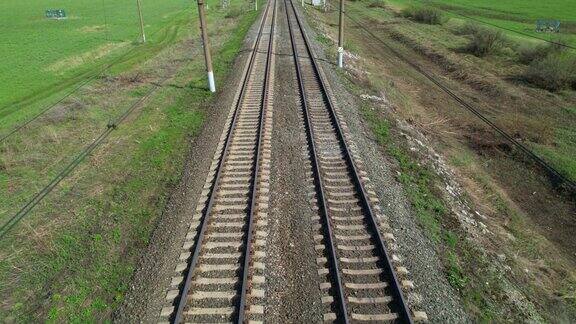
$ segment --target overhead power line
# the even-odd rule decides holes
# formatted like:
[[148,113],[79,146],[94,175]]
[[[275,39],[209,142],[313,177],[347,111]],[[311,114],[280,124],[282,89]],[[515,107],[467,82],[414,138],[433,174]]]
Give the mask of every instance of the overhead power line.
[[63,180],[88,156],[98,147],[102,144],[105,139],[140,105],[150,97],[169,77],[165,77],[162,81],[152,86],[152,87],[145,95],[135,102],[121,115],[112,123],[108,125],[106,129],[91,143],[82,150],[77,156],[41,190],[34,195],[18,212],[0,226],[0,239],[26,216]]
[[440,81],[431,74],[424,70],[417,64],[407,59],[391,46],[384,41],[368,28],[361,23],[347,12],[344,13],[350,20],[376,40],[387,48],[397,57],[402,61],[424,76],[461,105],[489,126],[521,151],[541,168],[546,171],[556,184],[564,184],[572,193],[576,193],[576,183],[564,175],[521,143],[515,139],[504,130],[498,126],[485,116],[477,109],[471,105],[452,91]]

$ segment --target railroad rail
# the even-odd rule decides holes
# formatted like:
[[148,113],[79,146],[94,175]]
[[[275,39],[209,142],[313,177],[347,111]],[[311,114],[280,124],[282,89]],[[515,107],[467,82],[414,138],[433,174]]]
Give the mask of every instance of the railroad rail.
[[190,322],[230,322],[245,323],[254,314],[263,314],[263,307],[250,302],[265,296],[263,290],[256,287],[263,282],[263,263],[256,260],[263,252],[257,250],[261,244],[257,236],[265,236],[256,227],[266,225],[266,221],[260,217],[266,215],[268,187],[266,180],[269,173],[272,95],[274,31],[276,12],[276,1],[269,1],[264,12],[239,93],[216,152],[203,194],[197,208],[198,216],[187,236],[180,259],[186,262],[177,266],[176,271],[178,275],[173,278],[172,286],[178,289],[168,291],[167,299],[173,300],[172,307],[163,308],[161,314],[173,323]]
[[407,304],[391,258],[379,229],[377,215],[368,194],[363,179],[355,163],[324,80],[294,4],[291,0],[284,0],[285,4],[303,112],[315,187],[314,199],[320,222],[317,249],[323,251],[317,262],[327,267],[318,271],[327,280],[320,285],[325,295],[322,301],[330,306],[324,314],[324,321],[350,322],[367,321],[393,321],[407,323],[412,323],[412,316]]

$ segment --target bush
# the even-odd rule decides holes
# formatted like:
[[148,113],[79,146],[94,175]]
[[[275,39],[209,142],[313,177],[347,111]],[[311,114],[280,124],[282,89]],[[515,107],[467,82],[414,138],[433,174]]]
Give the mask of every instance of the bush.
[[428,7],[415,6],[411,6],[402,10],[402,16],[413,20],[419,22],[430,24],[442,24],[442,13],[438,10],[434,8]]
[[465,47],[466,51],[471,53],[476,56],[481,57],[494,53],[496,50],[501,49],[506,42],[506,39],[501,31],[499,31],[492,29],[476,26],[469,44]]
[[553,52],[551,46],[542,45],[532,46],[525,45],[521,45],[518,49],[518,58],[521,63],[525,64],[529,64],[535,61],[543,59]]
[[385,2],[381,0],[373,0],[368,6],[368,7],[373,8],[385,8]]
[[228,19],[239,17],[241,14],[242,16],[243,11],[242,9],[237,7],[233,7],[226,13],[225,18],[230,18]]
[[524,78],[529,82],[539,87],[552,91],[556,91],[572,87],[572,88],[576,89],[576,57],[571,55],[568,53],[557,52],[548,55],[545,57],[532,61],[527,70]]
[[473,35],[477,33],[481,27],[476,23],[472,23],[474,22],[467,21],[464,25],[460,26],[455,32],[455,34],[460,35]]
[[560,44],[566,44],[566,40],[556,40],[554,44],[540,45],[533,46],[523,45],[517,49],[519,57],[519,61],[524,64],[529,64],[534,61],[541,60],[550,55],[559,53],[565,50],[567,48]]

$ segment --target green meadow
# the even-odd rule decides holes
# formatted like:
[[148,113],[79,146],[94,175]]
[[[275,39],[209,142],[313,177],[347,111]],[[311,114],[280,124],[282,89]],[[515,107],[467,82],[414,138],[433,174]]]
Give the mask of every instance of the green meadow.
[[[446,11],[448,17],[465,19],[457,14],[468,16],[501,27],[537,37],[555,41],[561,38],[570,45],[576,47],[576,3],[572,0],[556,0],[552,1],[530,0],[431,0],[389,0],[388,3],[398,7],[403,7],[414,4],[427,4]],[[535,31],[537,19],[552,19],[561,21],[560,33],[539,33]],[[517,38],[529,38],[510,31],[505,32],[511,36]]]
[[[93,41],[90,46],[68,42],[68,53],[47,52],[58,69],[71,67],[78,57],[98,51],[100,47],[126,43],[122,48],[112,50],[99,58],[87,58],[71,71],[46,73],[42,70],[26,69],[28,79],[37,81],[37,91],[48,89],[55,93],[68,91],[84,80],[82,71],[92,71],[104,62],[115,62],[114,67],[101,78],[97,78],[39,119],[0,144],[0,225],[19,210],[102,132],[108,128],[108,122],[115,119],[139,102],[136,109],[112,132],[108,138],[7,234],[0,238],[0,323],[111,323],[117,310],[123,303],[139,260],[149,243],[156,226],[162,221],[168,199],[181,178],[191,140],[201,128],[214,96],[206,89],[205,68],[198,28],[198,15],[194,2],[159,0],[163,5],[143,0],[149,41],[144,46],[133,43],[139,33],[136,12],[132,16],[116,14],[118,24],[110,30],[110,38],[104,33],[86,40]],[[245,36],[260,12],[252,11],[253,3],[249,0],[233,1],[227,9],[218,7],[220,0],[207,0],[207,22],[211,37],[217,84],[222,84],[232,70],[234,60],[243,47]],[[44,99],[39,99],[0,119],[0,137],[9,117],[31,115]],[[71,35],[79,28],[92,31],[98,20],[68,30]],[[165,77],[169,78],[146,100],[140,102],[152,87],[162,82]],[[130,4],[113,7],[135,10],[136,0],[130,0]],[[103,0],[81,1],[87,8]],[[19,69],[2,67],[11,73],[22,73]],[[53,78],[40,83],[42,73]],[[51,65],[34,62],[37,66]],[[20,60],[15,54],[11,60]],[[56,24],[67,21],[52,21]]]
[[[139,45],[139,27],[136,0],[2,0],[0,4],[0,39],[2,60],[0,67],[0,134],[4,134],[15,125],[31,117],[46,105],[56,101],[65,94],[72,90],[85,80],[96,74],[105,66],[135,52],[142,53],[151,50],[150,46]],[[191,7],[192,2],[181,0],[142,0],[146,34],[156,45],[171,35],[164,30],[170,25],[182,20],[183,16],[192,12],[183,10]],[[65,9],[68,18],[59,20],[45,18],[46,9]]]

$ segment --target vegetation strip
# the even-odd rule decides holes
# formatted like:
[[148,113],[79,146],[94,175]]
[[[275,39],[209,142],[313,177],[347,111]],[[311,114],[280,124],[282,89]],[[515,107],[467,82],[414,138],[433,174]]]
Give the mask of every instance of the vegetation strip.
[[347,12],[344,12],[346,16],[359,27],[375,39],[384,45],[400,59],[404,62],[409,65],[436,85],[451,97],[493,129],[519,149],[540,166],[544,170],[548,173],[552,180],[554,185],[559,186],[565,185],[567,190],[576,195],[576,182],[569,179],[556,169],[525,146],[516,140],[504,130],[495,124],[486,117],[477,109],[461,98],[429,73],[425,71],[417,64],[404,58],[400,53],[386,43],[369,29],[354,18]]
[[0,227],[0,239],[2,239],[6,234],[10,230],[38,204],[91,153],[109,136],[112,131],[116,129],[118,125],[122,123],[136,108],[150,97],[169,77],[165,77],[160,83],[153,84],[153,86],[145,95],[135,102],[113,123],[109,125],[105,131],[100,134],[96,139],[77,155],[75,159],[71,162],[47,185],[31,199],[13,216]]
[[[177,45],[166,47],[173,42],[162,42],[162,52],[150,51],[122,63],[122,71],[127,67],[136,67],[116,77],[104,79],[95,88],[79,94],[97,105],[112,104],[118,113],[113,120],[149,89],[150,82],[141,81],[149,78],[160,79],[167,73],[175,76],[131,114],[120,128],[115,132],[62,182],[26,217],[1,241],[0,260],[0,301],[0,321],[43,322],[107,322],[118,307],[123,303],[142,251],[147,248],[155,228],[166,216],[163,212],[173,188],[178,184],[185,164],[191,163],[193,152],[189,152],[190,142],[200,131],[203,121],[209,116],[214,97],[206,90],[199,42],[195,39],[197,28],[178,28],[181,41]],[[219,8],[210,1],[214,23],[210,22],[217,44],[214,48],[215,57],[220,63],[214,71],[221,82],[230,75],[233,62],[243,45],[243,41],[257,13],[249,9],[245,1],[230,4],[229,8]],[[106,125],[107,116],[102,116],[103,128],[92,127],[89,132],[84,132],[87,143],[68,151],[65,156],[70,158],[99,135]],[[242,15],[218,19],[239,8]],[[61,121],[41,118],[42,123],[52,124]],[[30,196],[46,184],[42,182],[34,191]],[[54,177],[55,173],[51,173],[47,181]]]
[[[536,217],[542,218],[546,224],[556,221],[545,210],[560,207],[555,201],[542,208],[522,205],[518,206],[496,182],[500,174],[483,168],[486,164],[500,162],[488,156],[472,156],[465,142],[450,142],[449,128],[429,126],[446,122],[438,114],[447,107],[452,107],[452,113],[468,120],[477,118],[461,112],[449,96],[441,102],[435,100],[441,92],[425,78],[414,75],[412,80],[403,80],[414,72],[410,66],[405,66],[380,43],[373,41],[372,37],[351,23],[348,39],[349,62],[346,70],[338,74],[361,101],[361,109],[383,151],[397,162],[396,179],[400,182],[426,235],[432,239],[449,283],[457,290],[472,321],[570,321],[574,314],[574,296],[573,266],[562,257],[557,246],[550,244],[522,214],[522,209],[536,209]],[[417,51],[402,51],[403,46],[399,46],[398,51],[415,62],[419,62],[419,53],[432,61],[419,63],[435,65],[434,54],[418,51],[418,41],[424,43],[422,47],[437,49],[446,43],[442,36],[452,37],[444,28],[408,23],[387,12],[372,9],[371,1],[354,4],[354,16],[367,23],[380,37],[385,37],[380,32],[395,35],[395,31],[407,33],[406,39],[391,38]],[[337,16],[324,14],[319,10],[309,10],[319,32],[318,38],[330,57],[334,56],[333,46],[337,27]],[[527,172],[521,159],[518,182],[536,176],[542,186],[549,187],[539,173]],[[449,49],[457,51],[461,38],[448,43]],[[477,224],[476,229],[469,226],[467,214]],[[524,192],[529,198],[537,190]],[[473,59],[472,63],[481,63],[486,61]],[[424,291],[424,296],[435,290]],[[443,108],[436,110],[435,103]],[[544,283],[537,278],[547,278]],[[355,15],[357,9],[363,15]],[[398,44],[388,43],[396,48]]]

